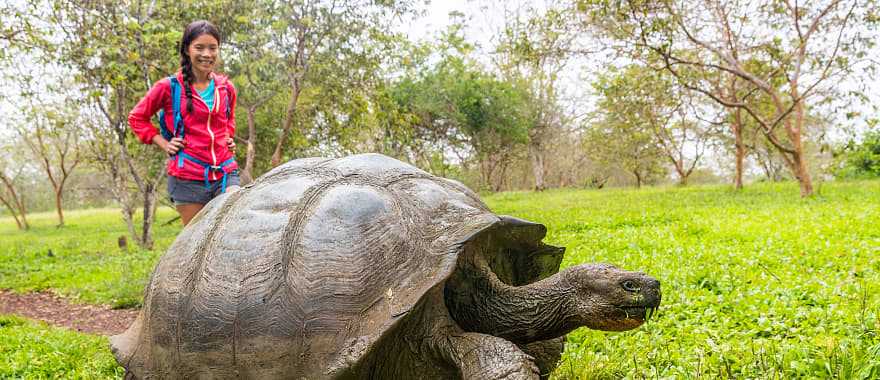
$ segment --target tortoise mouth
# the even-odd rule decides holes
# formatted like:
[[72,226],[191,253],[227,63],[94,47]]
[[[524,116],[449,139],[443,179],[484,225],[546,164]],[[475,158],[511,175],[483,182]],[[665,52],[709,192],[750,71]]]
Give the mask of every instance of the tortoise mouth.
[[619,309],[622,313],[623,319],[630,319],[642,322],[642,323],[650,320],[656,313],[660,306],[629,306],[627,307],[619,307]]
[[587,323],[587,327],[594,329],[605,331],[624,331],[634,329],[640,326],[655,316],[659,305],[648,306],[644,305],[641,306],[618,306],[614,307],[613,312],[604,318],[594,319]]

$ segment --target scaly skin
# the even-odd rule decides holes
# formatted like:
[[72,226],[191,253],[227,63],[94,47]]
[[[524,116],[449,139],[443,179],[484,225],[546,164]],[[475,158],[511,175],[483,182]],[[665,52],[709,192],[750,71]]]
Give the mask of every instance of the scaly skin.
[[[582,265],[569,268],[538,282],[518,287],[505,284],[496,277],[487,264],[479,255],[475,255],[472,262],[462,264],[463,268],[455,273],[446,286],[446,302],[452,316],[464,330],[489,334],[523,344],[560,337],[581,326],[608,331],[624,331],[640,326],[644,321],[647,313],[659,305],[661,297],[658,281],[641,273],[624,271],[609,265]],[[622,283],[627,283],[633,290],[624,289]]]

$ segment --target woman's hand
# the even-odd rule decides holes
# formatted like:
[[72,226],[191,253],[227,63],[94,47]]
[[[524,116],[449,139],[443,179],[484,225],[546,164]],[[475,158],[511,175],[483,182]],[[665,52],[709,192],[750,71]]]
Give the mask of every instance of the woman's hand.
[[185,146],[185,142],[182,138],[176,137],[172,138],[171,141],[165,140],[161,135],[157,135],[153,138],[153,142],[158,146],[170,156],[175,154],[181,149]]
[[236,145],[233,138],[231,137],[227,137],[227,144],[230,151],[235,152]]

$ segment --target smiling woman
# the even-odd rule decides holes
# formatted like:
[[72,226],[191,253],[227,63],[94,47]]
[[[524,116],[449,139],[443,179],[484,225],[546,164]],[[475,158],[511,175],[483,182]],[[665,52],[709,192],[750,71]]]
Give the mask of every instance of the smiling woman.
[[[156,145],[169,155],[167,166],[169,196],[174,203],[185,226],[210,200],[228,191],[237,189],[239,184],[238,168],[234,158],[235,107],[236,93],[232,83],[224,76],[214,72],[220,54],[221,38],[219,30],[209,22],[201,20],[190,23],[186,28],[179,46],[181,71],[156,83],[130,113],[129,120],[132,129],[143,143]],[[159,131],[149,120],[159,111]],[[184,100],[186,107],[180,107]]]

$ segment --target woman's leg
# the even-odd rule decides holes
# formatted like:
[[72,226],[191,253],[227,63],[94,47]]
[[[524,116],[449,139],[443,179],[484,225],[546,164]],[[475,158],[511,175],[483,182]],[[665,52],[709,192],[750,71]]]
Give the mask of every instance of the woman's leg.
[[177,210],[180,215],[183,225],[186,226],[189,222],[204,206],[204,204],[194,203],[185,203],[183,204],[177,204],[176,207]]

